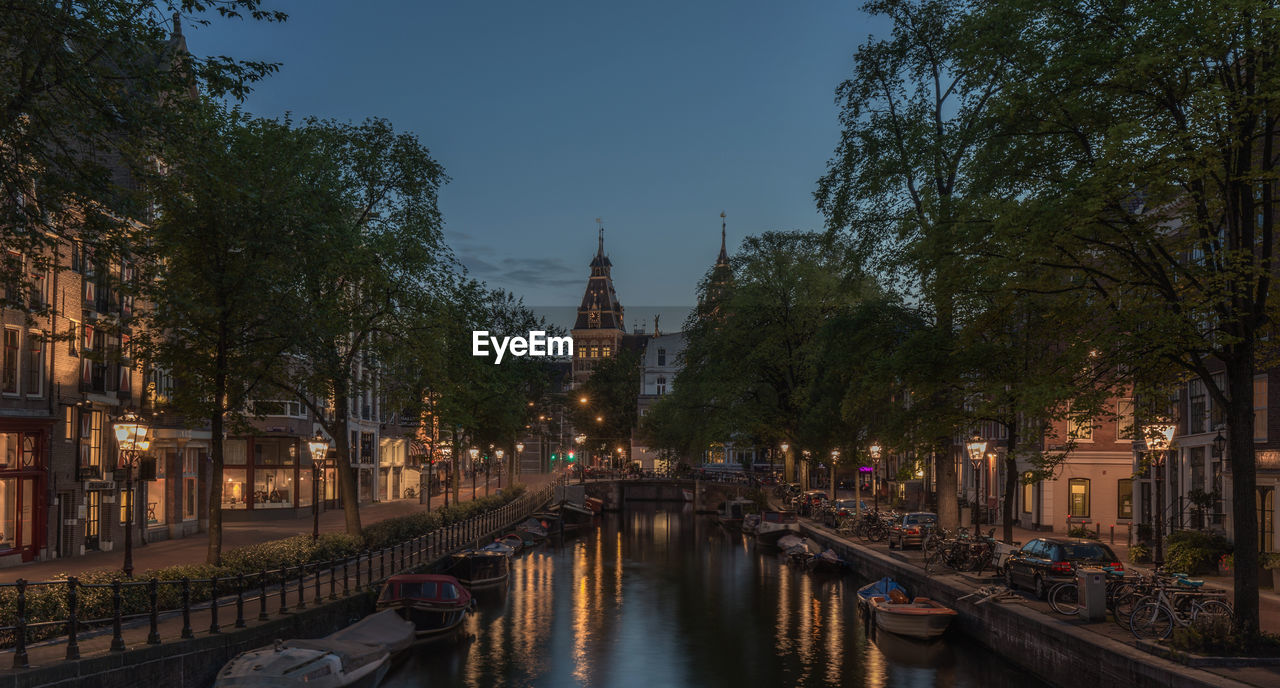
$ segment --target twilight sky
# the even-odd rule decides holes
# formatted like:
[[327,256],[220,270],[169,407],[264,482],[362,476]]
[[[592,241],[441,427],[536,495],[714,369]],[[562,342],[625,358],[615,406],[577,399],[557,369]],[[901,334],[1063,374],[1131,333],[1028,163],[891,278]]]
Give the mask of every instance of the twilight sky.
[[[358,121],[376,115],[418,135],[451,177],[440,198],[449,244],[475,277],[520,295],[533,307],[574,307],[580,301],[596,244],[596,217],[602,217],[615,283],[629,325],[642,318],[651,324],[652,309],[692,306],[696,285],[719,250],[720,211],[727,212],[729,251],[746,235],[777,229],[821,229],[812,193],[839,135],[834,87],[850,73],[854,48],[884,24],[867,20],[856,1],[654,0],[627,2],[475,0],[432,1],[268,0],[291,16],[285,24],[216,21],[211,27],[185,27],[191,51],[281,62],[280,72],[259,84],[245,108],[262,116],[316,116]],[[663,314],[663,331],[675,330],[679,316]]]

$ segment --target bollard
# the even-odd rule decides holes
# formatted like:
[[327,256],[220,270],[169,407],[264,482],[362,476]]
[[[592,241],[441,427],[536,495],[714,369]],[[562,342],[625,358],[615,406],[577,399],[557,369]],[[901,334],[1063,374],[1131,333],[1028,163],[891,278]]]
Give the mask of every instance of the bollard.
[[149,582],[149,614],[150,630],[146,642],[148,644],[159,644],[160,640],[158,629],[158,588],[159,582],[157,578],[152,577]]
[[1114,546],[1115,544],[1115,526],[1116,525],[1112,524],[1109,529],[1110,533],[1110,544]]
[[1098,540],[1101,540],[1101,525],[1100,521],[1095,524],[1095,533]]
[[259,593],[260,610],[258,618],[261,621],[266,621],[270,619],[267,609],[267,573],[265,569],[261,569],[259,576],[260,594]]
[[125,652],[125,646],[121,630],[121,584],[118,580],[112,582],[113,630],[113,635],[110,647],[111,652]]
[[237,577],[236,619],[234,625],[235,628],[244,628],[246,625],[244,617],[244,595],[245,581],[243,573],[239,573]]
[[[14,634],[15,634],[15,651],[13,663],[13,669],[25,669],[29,667],[28,654],[26,648],[26,590],[27,582],[23,579],[19,578],[16,583],[17,589],[16,614]],[[117,629],[118,627],[118,614],[117,616]]]
[[211,617],[209,631],[210,634],[220,633],[220,626],[218,620],[218,589],[217,591],[218,576],[215,575],[210,578],[211,588],[210,595],[211,599],[210,604],[210,609]]
[[79,659],[80,655],[77,641],[78,627],[78,600],[77,591],[78,579],[73,576],[67,579],[67,592],[69,613],[68,622],[68,640],[66,654],[66,659],[71,660]]
[[188,639],[194,637],[190,622],[190,579],[186,577],[182,577],[181,583],[183,623],[183,627],[181,633],[181,638]]

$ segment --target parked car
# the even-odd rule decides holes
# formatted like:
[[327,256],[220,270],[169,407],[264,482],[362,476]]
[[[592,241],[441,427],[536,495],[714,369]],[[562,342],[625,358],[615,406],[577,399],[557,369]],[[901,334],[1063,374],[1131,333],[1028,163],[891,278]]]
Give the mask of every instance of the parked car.
[[894,520],[889,529],[888,543],[891,550],[895,544],[901,549],[911,546],[921,548],[928,530],[936,526],[938,521],[937,514],[932,512],[911,512],[902,515]]
[[[827,509],[823,510],[822,517],[824,524],[831,527],[835,527],[838,523],[840,519],[854,514],[858,500],[851,498],[833,500],[829,503]],[[869,511],[865,501],[861,503],[860,509],[864,512]]]
[[822,490],[810,490],[803,493],[797,497],[796,506],[798,513],[804,516],[809,516],[815,514],[819,508],[825,504],[828,500],[828,496],[826,492]]
[[1028,542],[1020,549],[1010,555],[1005,565],[1005,583],[1012,589],[1022,585],[1034,591],[1036,596],[1043,599],[1054,584],[1073,579],[1073,565],[1095,566],[1107,568],[1113,571],[1123,571],[1123,563],[1108,546],[1095,540],[1067,538],[1037,538]]

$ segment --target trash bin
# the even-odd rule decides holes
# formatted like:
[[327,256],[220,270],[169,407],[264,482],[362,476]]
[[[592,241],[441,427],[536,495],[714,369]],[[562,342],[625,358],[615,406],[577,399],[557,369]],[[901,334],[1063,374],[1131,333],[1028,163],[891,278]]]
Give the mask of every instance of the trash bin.
[[1078,614],[1082,619],[1090,621],[1104,621],[1106,616],[1106,576],[1105,571],[1099,568],[1083,568],[1078,570],[1077,578],[1079,598]]

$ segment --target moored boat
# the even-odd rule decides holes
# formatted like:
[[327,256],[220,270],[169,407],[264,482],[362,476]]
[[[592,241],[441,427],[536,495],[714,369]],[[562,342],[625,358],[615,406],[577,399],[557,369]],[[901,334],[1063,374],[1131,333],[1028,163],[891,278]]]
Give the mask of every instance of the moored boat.
[[454,554],[446,565],[445,572],[453,577],[470,590],[484,589],[502,587],[507,584],[510,573],[510,558],[503,553],[483,550],[471,550]]
[[870,603],[878,629],[905,636],[924,639],[937,637],[943,634],[957,615],[955,611],[929,598],[917,597],[909,602],[895,603],[884,597],[872,596]]
[[812,557],[808,562],[808,566],[811,571],[826,573],[839,573],[843,572],[849,568],[849,564],[840,557],[831,549],[826,549]]
[[521,552],[526,545],[522,536],[511,532],[510,534],[504,535],[499,541],[512,549],[516,553]]
[[892,599],[892,593],[895,589],[902,595],[902,599],[908,599],[906,589],[901,585],[888,576],[869,583],[858,590],[856,594],[861,605],[868,605],[872,597],[877,596]]
[[726,501],[722,504],[720,509],[717,513],[717,521],[726,527],[741,527],[745,517],[748,515],[748,511],[755,508],[755,501],[741,498],[735,498]]
[[213,685],[217,688],[236,688],[256,686],[323,688],[360,688],[376,686],[388,670],[390,658],[408,648],[414,640],[414,625],[400,618],[395,612],[389,610],[371,615],[352,625],[321,639],[280,641],[273,645],[241,653],[221,669]]
[[498,552],[507,556],[513,556],[516,552],[511,546],[500,540],[487,544],[481,548],[484,551]]
[[753,535],[760,522],[761,518],[759,513],[745,515],[740,529],[745,533]]
[[757,541],[767,544],[775,544],[782,536],[801,532],[795,512],[766,511],[761,514],[761,519],[755,530],[755,536]]
[[392,609],[414,624],[416,637],[421,641],[445,637],[460,627],[467,613],[473,606],[471,595],[454,576],[437,574],[399,574],[389,578],[385,584],[377,603],[378,609]]

